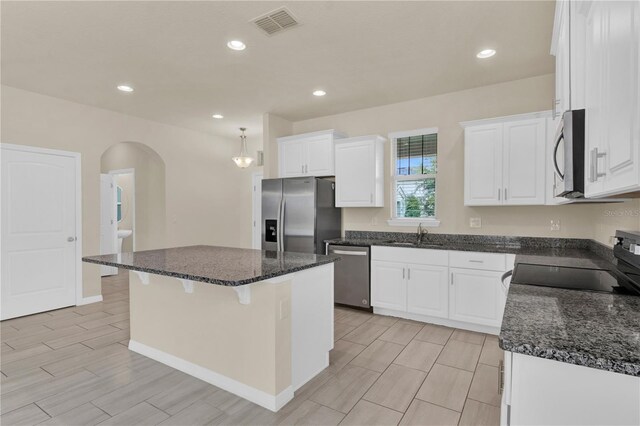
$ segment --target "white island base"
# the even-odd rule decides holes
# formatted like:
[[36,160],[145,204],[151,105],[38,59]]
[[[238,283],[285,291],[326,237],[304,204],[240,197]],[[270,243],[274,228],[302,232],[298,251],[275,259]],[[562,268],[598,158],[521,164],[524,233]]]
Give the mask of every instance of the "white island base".
[[129,349],[207,382],[273,411],[277,411],[292,399],[295,391],[329,365],[329,352],[333,347],[333,263],[331,263],[267,280],[238,287],[225,286],[133,271],[130,272],[130,312],[131,334]]

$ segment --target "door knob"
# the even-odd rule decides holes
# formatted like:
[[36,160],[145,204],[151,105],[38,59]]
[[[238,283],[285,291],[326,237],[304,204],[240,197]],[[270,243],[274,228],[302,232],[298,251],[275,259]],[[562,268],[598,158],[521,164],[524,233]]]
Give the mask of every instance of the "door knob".
[[76,241],[76,237],[68,237],[67,240],[68,242],[72,242]]

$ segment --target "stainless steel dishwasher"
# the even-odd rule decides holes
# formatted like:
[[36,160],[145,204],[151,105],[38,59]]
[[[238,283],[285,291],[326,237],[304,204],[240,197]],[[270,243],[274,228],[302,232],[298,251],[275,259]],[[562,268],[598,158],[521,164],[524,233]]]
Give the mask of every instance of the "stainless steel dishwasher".
[[370,309],[370,247],[362,246],[346,246],[329,244],[327,247],[328,254],[333,254],[341,257],[340,261],[334,263],[334,299],[335,303],[357,307]]

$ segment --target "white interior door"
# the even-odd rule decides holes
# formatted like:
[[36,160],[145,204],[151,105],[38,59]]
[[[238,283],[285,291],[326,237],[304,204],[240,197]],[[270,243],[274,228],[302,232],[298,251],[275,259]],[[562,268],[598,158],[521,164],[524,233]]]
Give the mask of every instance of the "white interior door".
[[260,173],[255,173],[252,180],[253,196],[253,206],[252,237],[252,247],[255,249],[261,249],[261,230],[262,197],[262,181],[263,175]]
[[76,171],[79,163],[73,153],[62,155],[27,147],[22,148],[2,145],[1,154],[2,175],[1,190],[2,233],[1,264],[1,320],[12,318],[69,306],[76,304],[77,270],[79,252],[76,231],[77,212]]
[[[100,240],[100,254],[112,254],[117,252],[117,221],[116,217],[117,211],[117,191],[114,176],[109,174],[101,174],[101,186],[101,217]],[[118,268],[106,266],[101,266],[101,276],[114,275],[118,273]]]

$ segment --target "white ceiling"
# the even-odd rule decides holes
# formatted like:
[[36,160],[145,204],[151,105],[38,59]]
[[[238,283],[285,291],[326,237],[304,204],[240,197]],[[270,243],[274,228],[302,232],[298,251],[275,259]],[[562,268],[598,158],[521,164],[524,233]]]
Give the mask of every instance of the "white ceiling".
[[[1,1],[1,75],[3,84],[196,130],[237,136],[240,125],[249,127],[249,134],[261,131],[261,115],[269,111],[292,121],[380,105],[553,72],[553,59],[549,54],[554,6],[554,1],[382,2],[243,2],[239,1],[201,2],[182,1],[166,2],[47,2]],[[249,20],[283,5],[287,5],[302,25],[269,37],[260,32]],[[231,51],[225,46],[229,39],[240,39],[248,45],[244,52]],[[490,46],[499,52],[492,59],[478,60],[475,53]],[[119,83],[129,83],[137,89],[130,95],[114,90]],[[312,96],[311,92],[319,87],[329,92],[323,99]],[[211,113],[224,113],[225,120],[212,120]]]

